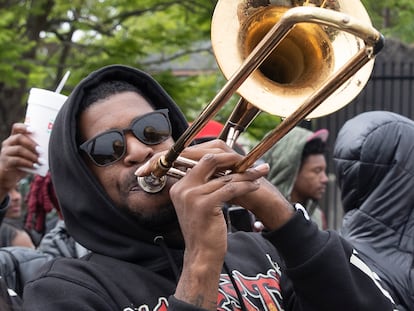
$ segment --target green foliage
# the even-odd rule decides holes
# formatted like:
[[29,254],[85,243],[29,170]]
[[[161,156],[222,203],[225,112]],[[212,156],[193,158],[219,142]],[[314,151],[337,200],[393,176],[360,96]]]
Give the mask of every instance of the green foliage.
[[[62,93],[68,94],[77,83],[90,72],[106,65],[120,63],[140,68],[154,75],[167,90],[179,105],[189,120],[193,120],[212,99],[225,82],[214,61],[209,41],[211,19],[216,1],[206,0],[178,0],[174,1],[156,0],[75,0],[70,1],[56,0],[40,0],[34,1],[21,0],[8,2],[7,7],[0,3],[0,43],[3,48],[0,51],[0,99],[2,108],[0,119],[0,138],[4,138],[9,131],[12,122],[23,119],[24,106],[28,91],[32,87],[55,89],[65,72],[70,69],[71,75]],[[414,2],[410,0],[363,0],[375,26],[388,36],[392,36],[409,43],[413,42],[414,28],[412,21],[414,14]],[[279,122],[278,118],[262,114],[253,123],[246,135],[253,139],[259,139]],[[234,96],[214,118],[224,123],[238,98]]]
[[29,40],[23,37],[23,32],[20,26],[19,20],[21,20],[21,10],[19,7],[14,10],[0,10],[0,46],[3,46],[0,50],[0,57],[1,61],[0,70],[0,83],[4,83],[12,87],[16,87],[18,85],[18,81],[25,78],[25,74],[15,68],[29,67],[29,62],[23,58],[21,58],[21,55],[27,53],[33,45]]
[[183,106],[190,104],[184,111],[196,110],[193,99],[197,98],[199,103],[204,100],[197,94],[197,78],[179,79],[168,73],[171,61],[183,62],[189,59],[189,55],[206,51],[210,53],[210,46],[202,47],[194,47],[195,42],[209,42],[210,20],[216,2],[208,0],[182,0],[178,1],[150,0],[73,0],[69,2],[60,0],[39,0],[35,1],[19,0],[0,5],[0,44],[4,47],[0,51],[1,62],[0,67],[0,100],[1,104],[0,129],[0,138],[7,136],[12,123],[22,119],[28,91],[31,87],[55,89],[65,72],[70,69],[71,74],[62,93],[68,94],[79,81],[92,71],[106,65],[120,63],[140,68],[155,74],[166,71],[163,81],[172,90],[187,90],[178,97]]
[[91,71],[108,64],[120,63],[138,67],[147,70],[154,63],[161,64],[170,61],[175,53],[186,54],[191,52],[191,44],[196,41],[208,40],[210,17],[215,4],[209,0],[185,1],[144,1],[130,0],[116,1],[112,0],[92,1],[76,1],[66,2],[57,0],[47,16],[47,20],[40,32],[37,44],[35,61],[37,65],[30,73],[28,84],[43,87],[50,87],[54,85],[66,70],[71,70],[72,74],[68,84],[69,90],[83,77]]
[[392,37],[400,40],[403,42],[410,44],[414,42],[414,25],[413,21],[414,11],[414,2],[411,0],[362,0],[362,1],[370,15],[373,23],[375,27],[388,37]]

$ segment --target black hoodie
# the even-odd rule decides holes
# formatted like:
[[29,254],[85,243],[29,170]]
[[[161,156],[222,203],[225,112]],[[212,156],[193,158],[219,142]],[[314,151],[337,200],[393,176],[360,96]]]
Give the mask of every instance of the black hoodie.
[[346,122],[339,132],[334,149],[334,156],[338,181],[341,189],[343,206],[345,213],[341,230],[341,234],[350,241],[367,263],[381,278],[401,310],[414,310],[414,189],[414,121],[395,113],[384,111],[372,111],[361,114]]
[[[92,252],[82,259],[61,258],[47,264],[36,279],[28,283],[24,291],[25,309],[33,311],[70,310],[128,311],[161,310],[201,310],[194,306],[178,300],[173,297],[182,264],[183,250],[153,243],[156,232],[151,232],[142,228],[122,210],[116,208],[80,156],[77,140],[77,117],[84,94],[91,87],[107,79],[120,79],[139,87],[157,108],[169,108],[174,140],[183,132],[187,125],[185,118],[170,98],[152,78],[142,72],[132,68],[117,65],[106,67],[91,74],[76,87],[59,113],[53,128],[50,144],[50,163],[52,177],[68,231],[78,242]],[[229,235],[228,250],[220,279],[217,310],[391,310],[390,304],[369,276],[361,270],[363,266],[353,252],[352,247],[338,237],[335,232],[320,232],[314,223],[306,220],[302,212],[298,211],[290,221],[277,231],[266,234],[265,239],[261,234],[240,232]]]

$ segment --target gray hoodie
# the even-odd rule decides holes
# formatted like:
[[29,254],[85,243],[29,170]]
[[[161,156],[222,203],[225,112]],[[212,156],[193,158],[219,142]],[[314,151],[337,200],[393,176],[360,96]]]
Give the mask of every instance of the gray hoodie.
[[[289,200],[294,185],[301,166],[301,158],[305,145],[314,134],[312,131],[299,127],[295,127],[278,142],[263,156],[263,160],[270,165],[270,171],[268,175],[268,180],[279,189],[280,192]],[[322,229],[326,226],[325,221],[325,217],[317,202],[309,200],[305,206],[312,220]]]

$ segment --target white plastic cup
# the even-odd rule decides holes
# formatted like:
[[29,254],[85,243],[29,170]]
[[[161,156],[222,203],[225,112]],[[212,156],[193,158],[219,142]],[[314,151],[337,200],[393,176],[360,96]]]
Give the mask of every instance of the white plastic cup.
[[25,171],[31,173],[40,175],[45,177],[49,169],[48,160],[48,148],[50,136],[54,122],[58,112],[66,100],[67,96],[49,90],[37,88],[31,88],[28,99],[25,121],[24,123],[29,126],[33,131],[32,137],[40,147],[42,151],[39,156],[44,160],[44,164],[39,164],[39,168],[34,169],[21,168]]

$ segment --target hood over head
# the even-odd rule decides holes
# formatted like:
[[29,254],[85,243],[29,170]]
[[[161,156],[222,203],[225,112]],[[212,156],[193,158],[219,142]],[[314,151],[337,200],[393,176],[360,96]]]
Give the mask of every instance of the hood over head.
[[[361,209],[366,204],[380,203],[385,204],[391,197],[400,196],[402,192],[410,193],[410,180],[414,172],[414,162],[411,154],[414,149],[414,121],[392,112],[382,111],[371,111],[359,115],[347,121],[339,132],[335,144],[333,156],[338,183],[342,193],[343,208],[345,212],[355,209]],[[398,186],[393,189],[393,185]]]
[[367,237],[367,227],[371,228],[371,232],[376,232],[370,236],[371,242],[376,240],[385,247],[398,245],[404,249],[414,252],[414,203],[414,161],[413,157],[414,147],[414,121],[395,113],[384,111],[373,111],[363,113],[347,121],[339,132],[336,140],[333,154],[337,179],[341,191],[343,208],[346,214],[343,225],[343,232],[355,236],[359,235]]
[[147,74],[134,68],[120,65],[111,65],[93,72],[81,81],[75,88],[59,112],[52,131],[49,146],[50,169],[53,182],[68,231],[78,242],[91,251],[129,261],[133,261],[138,258],[142,261],[150,261],[161,254],[158,246],[153,245],[153,240],[156,234],[141,227],[121,209],[117,209],[96,178],[88,168],[81,155],[77,140],[78,123],[77,119],[84,99],[89,89],[94,87],[104,81],[113,80],[125,81],[137,87],[150,100],[156,109],[168,108],[172,129],[172,134],[174,141],[184,132],[188,125],[182,113],[170,97],[156,81]]
[[413,306],[414,298],[412,289],[414,272],[413,266],[414,254],[414,157],[414,121],[395,113],[384,111],[373,111],[363,113],[347,121],[339,132],[336,140],[333,154],[337,179],[341,191],[343,208],[345,213],[340,231],[341,235],[352,243],[362,257],[367,263],[391,289],[391,293],[399,302],[406,306]]
[[307,129],[297,126],[290,131],[271,148],[264,155],[262,159],[271,166],[267,179],[274,185],[275,185],[284,196],[289,199],[292,190],[301,165],[302,153],[307,142],[313,139],[319,138],[326,143],[328,136],[328,131],[323,129],[313,132]]

